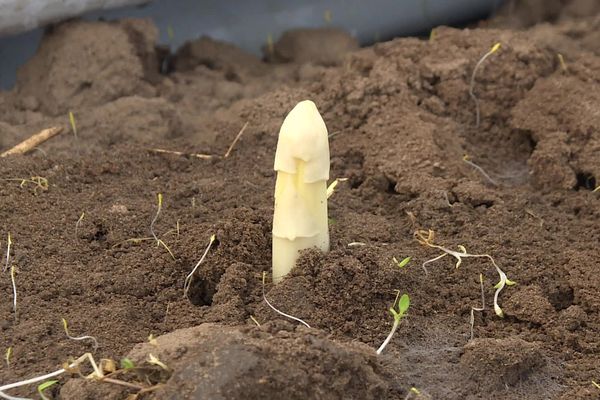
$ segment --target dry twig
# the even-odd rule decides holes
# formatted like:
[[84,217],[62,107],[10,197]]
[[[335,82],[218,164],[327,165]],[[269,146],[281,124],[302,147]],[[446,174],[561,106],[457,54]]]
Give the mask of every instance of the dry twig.
[[63,131],[63,127],[53,127],[51,128],[45,129],[38,133],[32,136],[8,150],[0,154],[0,157],[5,157],[10,155],[19,154],[25,154],[41,144],[59,134]]
[[216,156],[211,155],[207,154],[195,153],[186,153],[182,152],[156,148],[152,148],[147,150],[152,153],[167,154],[177,155],[179,156],[195,158],[204,159],[212,159],[216,157]]
[[246,129],[248,125],[248,122],[246,122],[241,129],[232,142],[224,156],[224,158],[228,158],[231,152],[235,145],[242,135]]

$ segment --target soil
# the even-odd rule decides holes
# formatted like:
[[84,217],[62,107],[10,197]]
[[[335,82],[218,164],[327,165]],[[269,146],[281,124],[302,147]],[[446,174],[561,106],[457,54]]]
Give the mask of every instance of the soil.
[[[600,380],[600,192],[592,192],[600,182],[600,17],[593,1],[554,2],[558,8],[538,14],[533,0],[526,8],[511,8],[476,28],[436,28],[433,39],[402,38],[358,50],[350,37],[334,30],[289,33],[263,61],[228,44],[202,37],[173,54],[155,46],[156,30],[149,21],[90,22],[72,21],[49,29],[37,53],[20,71],[15,89],[0,93],[0,150],[4,150],[44,128],[62,125],[66,131],[28,155],[0,158],[0,255],[5,263],[8,233],[12,239],[10,262],[16,270],[17,313],[13,312],[10,272],[0,278],[0,349],[11,349],[10,363],[0,364],[1,384],[45,374],[90,350],[96,360],[130,358],[137,367],[117,377],[143,385],[162,383],[159,387],[139,395],[138,399],[411,399],[598,399],[600,390],[591,383]],[[292,273],[275,287],[267,279],[265,295],[279,309],[304,320],[310,328],[276,314],[263,302],[262,272],[269,271],[274,180],[273,161],[279,125],[298,100],[315,100],[330,132],[332,178],[346,177],[329,201],[331,249],[327,254],[306,250]],[[64,375],[45,395],[63,399],[124,399],[137,390],[81,378],[75,373]],[[435,231],[435,243],[454,250],[463,245],[472,254],[489,254],[516,285],[505,287],[498,298],[505,315],[500,319],[491,308],[498,274],[486,258],[465,258],[459,269],[449,256],[420,267],[442,252],[419,244],[413,233],[420,229]],[[398,292],[410,294],[411,306],[398,331],[381,355],[374,354],[394,322],[388,311]],[[481,108],[481,124],[477,128],[469,84],[475,63],[498,41],[502,47],[481,65],[473,86]],[[194,277],[188,299],[183,294],[184,281],[205,250],[213,233],[216,239]],[[174,256],[152,239],[150,224],[157,213],[157,193],[165,198],[153,229]],[[94,351],[92,340],[71,341],[63,330],[61,319],[67,319],[71,336],[94,335],[100,346]],[[473,338],[469,321],[472,308],[481,306],[480,273],[486,310],[474,313]],[[11,395],[36,396],[36,385],[9,391]],[[247,128],[227,158],[222,157],[244,124]],[[168,372],[147,361],[151,353],[168,367]],[[309,43],[320,37],[323,57]],[[401,269],[391,259],[413,258]],[[462,159],[465,154],[490,177]],[[68,112],[75,116],[76,133],[69,122]],[[159,153],[151,149],[173,150],[184,154]]]

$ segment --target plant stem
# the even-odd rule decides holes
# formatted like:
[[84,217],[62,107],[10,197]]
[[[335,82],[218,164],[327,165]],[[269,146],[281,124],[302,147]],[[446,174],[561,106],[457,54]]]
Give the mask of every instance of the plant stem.
[[385,340],[376,352],[378,355],[381,354],[384,349],[388,344],[390,342],[398,327],[400,322],[400,318],[394,318],[394,323],[390,332]]

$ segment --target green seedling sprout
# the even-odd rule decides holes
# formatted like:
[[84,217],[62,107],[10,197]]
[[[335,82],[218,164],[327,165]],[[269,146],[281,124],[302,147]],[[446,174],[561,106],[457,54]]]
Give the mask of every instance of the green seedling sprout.
[[315,104],[308,99],[297,104],[288,114],[284,120],[279,133],[273,169],[277,172],[274,197],[274,207],[272,237],[272,252],[273,282],[278,283],[290,272],[299,257],[300,251],[315,247],[324,252],[329,251],[329,224],[327,206],[327,184],[330,168],[330,158],[327,128]]
[[441,191],[443,195],[446,205],[451,208],[454,206],[450,201],[447,191]]
[[126,370],[135,368],[135,365],[133,361],[128,358],[124,358],[120,360],[120,365],[122,369]]
[[423,262],[422,267],[427,275],[428,271],[425,265],[438,260],[448,255],[452,256],[457,260],[455,266],[457,268],[461,265],[463,258],[488,258],[495,268],[499,276],[499,281],[494,287],[496,290],[494,296],[494,310],[497,315],[502,318],[504,315],[502,310],[498,304],[498,299],[499,293],[503,290],[505,286],[511,286],[516,283],[508,279],[506,275],[499,267],[491,256],[487,254],[469,254],[464,246],[458,246],[460,251],[454,251],[434,243],[435,232],[431,230],[417,230],[414,235],[418,242],[423,245],[441,250],[443,254],[427,261]]
[[8,234],[7,245],[7,249],[6,256],[5,265],[3,269],[3,272],[6,272],[8,269],[10,264],[11,248],[12,244],[13,244],[10,232]]
[[58,383],[58,380],[48,380],[39,385],[38,384],[37,390],[42,400],[50,400],[49,398],[45,396],[43,392],[47,389],[53,386]]
[[404,294],[397,300],[400,293],[398,290],[396,298],[393,305],[389,310],[393,317],[394,321],[392,328],[385,340],[377,350],[376,354],[380,355],[387,345],[388,345],[399,326],[401,319],[405,316],[408,309],[410,305],[410,299],[408,294]]
[[433,42],[437,36],[437,32],[435,28],[432,28],[429,35],[429,42]]
[[[157,243],[157,247],[162,246],[165,248],[174,261],[176,259],[169,247],[165,244],[163,240],[158,237],[155,232],[154,227],[158,219],[162,209],[163,199],[162,193],[157,193],[157,211],[152,221],[151,222],[150,229],[152,236]],[[142,240],[144,239],[139,239]]]
[[475,315],[475,311],[479,312],[483,312],[485,309],[485,297],[484,293],[483,274],[480,273],[479,277],[481,292],[481,302],[482,306],[480,308],[478,307],[471,307],[470,316],[470,340],[473,340],[474,336],[474,327]]
[[270,32],[267,36],[267,51],[270,56],[273,56],[275,52],[273,35]]
[[87,340],[91,340],[93,343],[94,352],[98,349],[98,342],[96,338],[92,336],[87,335],[76,337],[71,335],[68,328],[68,324],[66,319],[62,317],[62,324],[67,337],[72,340],[78,341]]
[[77,238],[78,229],[82,222],[85,217],[85,212],[82,212],[79,218],[76,223],[75,228],[75,235]]
[[262,292],[263,298],[266,304],[274,311],[280,315],[298,322],[302,324],[308,328],[311,328],[311,326],[300,318],[287,314],[279,310],[272,305],[267,299],[265,291],[266,273],[267,272],[263,271],[262,280]]
[[157,357],[150,353],[147,361],[151,364],[156,365],[163,369],[164,370],[168,371],[169,369],[166,364],[165,364],[157,358]]
[[474,168],[484,176],[492,185],[497,187],[498,183],[494,180],[487,174],[483,168],[471,161],[469,156],[465,154],[463,157],[463,161]]
[[170,41],[172,41],[174,38],[174,29],[170,23],[167,27],[167,35]]
[[157,196],[157,211],[154,217],[151,222],[150,229],[152,235],[154,239],[158,242],[160,240],[156,234],[154,230],[154,226],[158,219],[162,209],[163,198],[162,193],[158,193]]
[[72,111],[69,111],[69,120],[73,134],[77,139],[78,134],[77,133],[77,127],[75,117]]
[[349,179],[347,178],[338,178],[334,180],[327,188],[326,195],[327,193],[327,199],[329,199],[334,193],[335,189],[339,183],[340,182],[346,181]]
[[151,344],[153,346],[158,346],[158,343],[156,337],[155,338],[154,334],[150,333],[147,339],[149,344]]
[[558,57],[560,67],[562,72],[564,73],[568,72],[568,68],[565,61],[563,56],[561,53],[557,53],[557,59]]
[[10,369],[11,360],[13,352],[13,350],[12,346],[9,346],[6,351],[5,354],[5,361],[8,369],[9,367]]
[[423,399],[423,400],[427,399],[431,399],[431,397],[425,393],[415,387],[411,387],[408,392],[404,399],[404,400],[419,399]]
[[469,88],[469,94],[475,104],[476,110],[476,128],[479,128],[480,124],[480,110],[479,101],[474,92],[475,78],[478,70],[485,60],[499,49],[501,45],[500,43],[496,43],[477,63],[474,68],[471,76]]
[[407,257],[403,259],[400,261],[394,256],[392,259],[394,263],[399,267],[397,268],[403,268],[410,262],[411,258],[412,257]]
[[204,260],[206,257],[212,245],[216,238],[216,234],[212,234],[214,235],[211,235],[209,243],[204,252],[202,256],[198,262],[194,267],[190,273],[186,276],[184,284],[184,297],[188,297],[188,292],[197,269]]

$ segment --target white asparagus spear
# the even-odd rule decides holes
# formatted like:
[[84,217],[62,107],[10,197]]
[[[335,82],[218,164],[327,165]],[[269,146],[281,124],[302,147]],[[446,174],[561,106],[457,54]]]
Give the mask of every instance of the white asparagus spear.
[[329,250],[329,239],[327,209],[327,184],[330,166],[328,134],[325,124],[313,101],[306,100],[297,104],[286,117],[280,130],[274,165],[277,175],[275,190],[275,205],[273,221],[273,279],[275,283],[279,282],[293,267],[301,250],[316,247],[325,252]]

